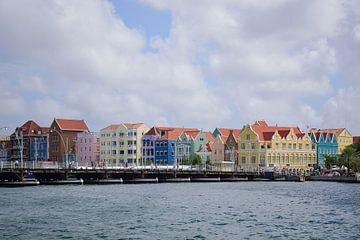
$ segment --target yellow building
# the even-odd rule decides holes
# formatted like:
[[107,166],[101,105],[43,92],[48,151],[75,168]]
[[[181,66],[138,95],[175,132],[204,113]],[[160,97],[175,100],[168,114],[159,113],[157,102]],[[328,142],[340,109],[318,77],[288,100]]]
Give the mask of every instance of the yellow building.
[[336,136],[338,143],[338,153],[340,156],[342,152],[345,148],[345,147],[350,145],[353,144],[353,137],[349,131],[345,128],[340,128],[336,129],[320,129],[317,131],[322,132],[331,133],[336,134]]
[[141,139],[144,134],[149,130],[149,127],[142,123],[130,124],[132,123],[125,123],[123,124],[115,125],[111,125],[105,128],[100,131],[100,160],[108,166],[132,166],[141,165],[142,153]]
[[264,121],[257,121],[252,125],[245,125],[240,134],[238,144],[239,149],[238,153],[239,157],[238,164],[240,168],[251,170],[258,168],[273,167],[280,169],[284,168],[291,169],[307,169],[316,165],[316,146],[312,144],[312,143],[309,133],[304,133],[297,127],[270,126]]

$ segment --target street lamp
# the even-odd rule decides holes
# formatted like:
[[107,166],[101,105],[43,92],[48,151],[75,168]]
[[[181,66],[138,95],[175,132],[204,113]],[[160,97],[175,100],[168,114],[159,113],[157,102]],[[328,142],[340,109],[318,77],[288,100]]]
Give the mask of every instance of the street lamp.
[[49,130],[51,131],[49,132],[56,132],[60,137],[62,141],[64,147],[65,159],[65,169],[68,163],[68,148],[67,150],[65,142],[63,138],[63,137],[59,131],[54,128]]
[[[9,127],[5,126],[1,127],[0,126],[0,131],[3,130],[5,131],[11,129]],[[3,163],[2,159],[0,159],[1,163],[1,170],[3,167]],[[7,151],[6,149],[5,151]]]

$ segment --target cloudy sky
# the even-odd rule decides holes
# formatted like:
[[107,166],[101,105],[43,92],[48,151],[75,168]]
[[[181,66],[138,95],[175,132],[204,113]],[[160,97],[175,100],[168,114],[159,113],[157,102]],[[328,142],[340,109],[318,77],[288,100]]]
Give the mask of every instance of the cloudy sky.
[[264,119],[273,124],[281,124],[317,127],[346,127],[354,134],[360,134],[360,1],[304,0],[276,0],[270,1],[242,0],[204,0],[190,1],[164,0],[80,1],[17,0],[0,2],[0,126],[16,127],[31,118],[44,126],[50,125],[54,117],[85,119],[94,132],[112,123],[145,121],[148,125],[156,124],[194,127],[212,129],[218,126],[241,128],[243,124],[259,119]]

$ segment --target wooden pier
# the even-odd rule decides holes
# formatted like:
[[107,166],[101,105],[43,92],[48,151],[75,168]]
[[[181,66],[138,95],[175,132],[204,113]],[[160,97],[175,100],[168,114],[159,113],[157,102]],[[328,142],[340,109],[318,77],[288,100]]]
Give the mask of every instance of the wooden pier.
[[30,176],[36,179],[42,184],[56,185],[73,184],[109,184],[132,183],[166,183],[189,182],[231,182],[254,181],[274,181],[278,180],[283,181],[296,181],[300,182],[304,181],[304,176],[289,176],[277,175],[270,177],[261,172],[219,171],[191,170],[165,169],[48,169],[33,169],[17,168],[15,169],[2,169],[0,172],[0,184],[6,182],[22,182],[29,176]]

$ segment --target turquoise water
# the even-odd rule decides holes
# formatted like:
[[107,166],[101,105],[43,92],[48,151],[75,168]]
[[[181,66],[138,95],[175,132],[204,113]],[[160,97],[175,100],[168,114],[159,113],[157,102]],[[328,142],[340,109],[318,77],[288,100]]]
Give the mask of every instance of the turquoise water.
[[20,188],[0,188],[0,239],[360,239],[360,185],[319,182],[292,183],[287,182],[243,182],[239,183],[195,183],[128,185],[113,185],[101,186],[97,185],[81,186],[44,186]]

